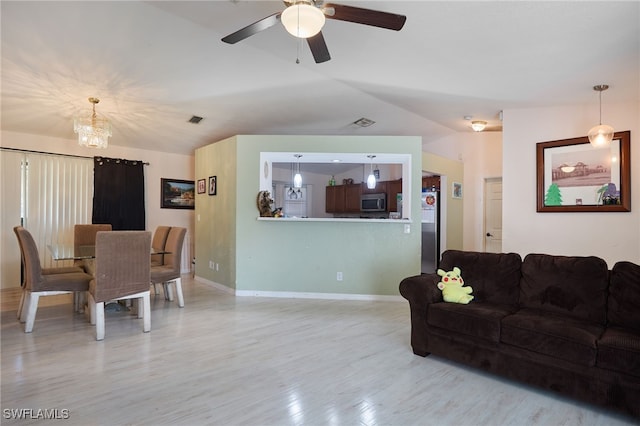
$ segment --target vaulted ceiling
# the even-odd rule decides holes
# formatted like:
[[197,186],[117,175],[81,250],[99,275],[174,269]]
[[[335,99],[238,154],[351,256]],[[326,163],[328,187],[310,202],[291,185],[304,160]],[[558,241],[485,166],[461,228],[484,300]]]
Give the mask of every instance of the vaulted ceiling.
[[[412,1],[347,1],[338,3],[407,15],[406,26],[398,32],[329,19],[322,29],[332,60],[316,65],[305,42],[295,39],[279,24],[236,44],[222,43],[221,38],[270,14],[283,10],[286,5],[278,1],[137,1],[31,2],[3,0],[0,4],[2,47],[1,125],[3,130],[73,139],[73,115],[90,109],[89,97],[101,98],[96,111],[112,120],[114,130],[111,144],[191,155],[196,148],[236,134],[418,135],[428,142],[454,133],[471,132],[466,115],[500,127],[499,112],[504,109],[573,104],[598,105],[598,96],[591,86],[605,82],[611,88],[603,94],[604,115],[607,103],[640,100],[640,2]],[[362,116],[376,122],[368,128],[351,124]],[[187,123],[193,114],[204,118],[199,124]]]

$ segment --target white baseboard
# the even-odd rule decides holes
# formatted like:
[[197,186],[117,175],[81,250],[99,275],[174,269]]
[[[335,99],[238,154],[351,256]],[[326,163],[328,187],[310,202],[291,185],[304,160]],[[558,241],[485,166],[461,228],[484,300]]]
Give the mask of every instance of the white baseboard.
[[204,283],[227,293],[240,297],[267,297],[280,298],[305,299],[349,300],[372,301],[396,301],[400,302],[405,300],[402,296],[357,294],[335,293],[298,292],[261,291],[253,290],[237,290],[204,278],[197,276],[194,278],[200,282]]

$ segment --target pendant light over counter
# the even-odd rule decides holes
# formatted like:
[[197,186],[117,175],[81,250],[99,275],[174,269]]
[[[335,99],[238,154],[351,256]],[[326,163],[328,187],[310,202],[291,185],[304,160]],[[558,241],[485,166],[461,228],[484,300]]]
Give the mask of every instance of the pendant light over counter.
[[367,155],[367,156],[370,160],[370,173],[367,179],[367,188],[370,189],[375,189],[376,187],[376,178],[374,174],[373,167],[373,159],[377,156],[375,155]]
[[302,179],[300,171],[300,158],[303,155],[299,154],[295,154],[294,157],[296,157],[297,161],[296,169],[296,173],[294,177],[293,182],[295,188],[301,188],[302,186]]
[[608,89],[609,85],[603,84],[594,86],[592,89],[599,92],[599,116],[600,118],[598,126],[595,126],[588,131],[588,138],[593,147],[607,147],[612,141],[614,134],[614,128],[608,125],[602,125],[602,92]]

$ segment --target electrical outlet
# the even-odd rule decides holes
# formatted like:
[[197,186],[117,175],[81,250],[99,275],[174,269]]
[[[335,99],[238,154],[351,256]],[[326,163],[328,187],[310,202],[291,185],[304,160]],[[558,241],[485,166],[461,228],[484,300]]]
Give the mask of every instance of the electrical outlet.
[[213,260],[210,260],[209,263],[209,267],[210,269],[214,269],[214,264]]
[[341,272],[337,272],[336,279],[338,281],[343,281],[343,273]]
[[405,224],[404,227],[404,232],[405,234],[409,234],[410,232],[410,226],[409,224]]
[[219,271],[219,265],[217,262],[215,265],[215,270],[218,271]]

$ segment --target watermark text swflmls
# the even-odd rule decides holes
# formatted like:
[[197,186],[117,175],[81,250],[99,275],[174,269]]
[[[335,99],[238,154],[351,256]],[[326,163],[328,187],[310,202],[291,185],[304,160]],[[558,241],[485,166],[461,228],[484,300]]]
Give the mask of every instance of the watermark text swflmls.
[[2,418],[9,420],[62,420],[70,418],[70,409],[39,409],[27,408],[11,409],[5,408],[2,412]]

